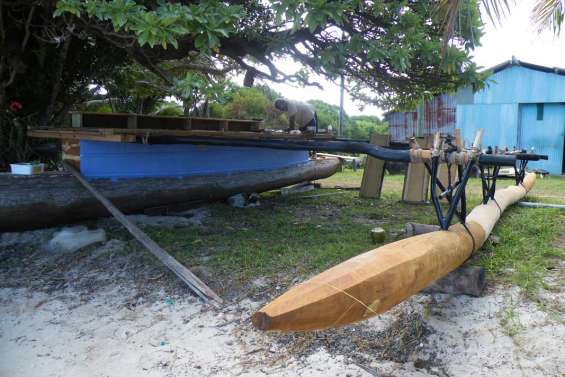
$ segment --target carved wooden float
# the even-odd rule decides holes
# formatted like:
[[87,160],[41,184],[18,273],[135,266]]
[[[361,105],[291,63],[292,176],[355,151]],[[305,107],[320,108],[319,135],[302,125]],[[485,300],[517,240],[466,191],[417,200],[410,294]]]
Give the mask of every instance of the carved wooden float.
[[467,215],[465,225],[459,224],[453,225],[447,230],[428,233],[391,243],[352,258],[294,287],[255,313],[252,318],[253,325],[262,330],[303,331],[315,330],[344,325],[368,318],[386,311],[455,269],[470,257],[472,253],[482,245],[505,209],[525,196],[535,183],[535,174],[529,172],[520,184],[495,191],[493,199],[476,207]]

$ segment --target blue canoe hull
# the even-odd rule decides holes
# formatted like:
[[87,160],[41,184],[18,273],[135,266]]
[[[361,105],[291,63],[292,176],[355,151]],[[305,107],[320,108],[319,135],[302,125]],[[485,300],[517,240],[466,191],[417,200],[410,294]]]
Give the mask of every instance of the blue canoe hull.
[[307,151],[286,150],[258,148],[179,144],[154,144],[150,145],[133,143],[122,143],[80,140],[80,171],[88,179],[119,179],[173,177],[180,178],[200,175],[229,174],[295,167],[308,162],[309,156]]

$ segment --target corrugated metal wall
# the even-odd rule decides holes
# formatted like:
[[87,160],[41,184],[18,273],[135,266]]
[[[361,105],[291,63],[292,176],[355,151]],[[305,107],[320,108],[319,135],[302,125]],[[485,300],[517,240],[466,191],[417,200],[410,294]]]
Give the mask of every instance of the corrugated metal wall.
[[565,75],[560,75],[555,73],[543,72],[518,66],[513,66],[498,72],[489,77],[489,85],[474,95],[474,103],[560,103],[565,102]]
[[416,135],[417,131],[418,119],[416,110],[409,112],[392,112],[385,115],[385,119],[388,123],[389,127],[389,132],[391,137],[391,141],[398,142],[405,142],[409,138]]
[[467,148],[472,144],[477,130],[481,128],[484,130],[483,136],[481,142],[483,148],[490,146],[494,148],[497,146],[501,148],[506,147],[510,149],[517,145],[518,141],[517,130],[517,125],[519,121],[519,109],[518,104],[480,104],[476,105],[457,105],[457,124],[461,131],[461,135]]
[[438,131],[443,134],[453,134],[456,122],[456,101],[454,97],[450,95],[445,94],[436,97],[420,106],[416,111],[398,112],[391,112],[385,115],[385,118],[388,123],[392,142],[406,142],[408,138],[415,136],[422,137],[435,134]]
[[565,104],[544,104],[543,115],[542,119],[538,119],[537,114],[537,108],[536,104],[520,104],[520,117],[518,137],[518,143],[519,147],[529,150],[533,148],[535,153],[544,154],[548,155],[548,160],[544,161],[532,162],[527,165],[533,168],[544,169],[548,171],[552,174],[561,174],[563,170],[562,164],[563,160],[565,125]]

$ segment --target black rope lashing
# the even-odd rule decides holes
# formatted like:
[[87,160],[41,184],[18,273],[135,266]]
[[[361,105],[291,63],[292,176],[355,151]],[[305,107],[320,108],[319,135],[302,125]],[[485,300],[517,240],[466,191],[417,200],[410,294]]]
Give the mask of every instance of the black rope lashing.
[[473,249],[473,253],[476,249],[476,244],[475,239],[472,233],[468,227],[466,223],[462,223],[462,224],[464,228],[467,232],[471,238],[473,246],[472,251]]

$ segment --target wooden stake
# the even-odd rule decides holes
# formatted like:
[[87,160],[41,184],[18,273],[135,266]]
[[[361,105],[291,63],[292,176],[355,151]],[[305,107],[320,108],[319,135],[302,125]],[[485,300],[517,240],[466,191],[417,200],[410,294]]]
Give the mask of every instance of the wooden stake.
[[85,179],[80,172],[64,161],[63,166],[98,200],[142,245],[189,286],[190,289],[205,301],[212,300],[218,303],[222,303],[222,299],[211,289],[207,286],[195,275],[187,268],[171,256],[138,227],[132,222],[117,208]]

